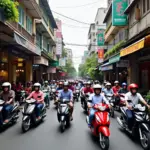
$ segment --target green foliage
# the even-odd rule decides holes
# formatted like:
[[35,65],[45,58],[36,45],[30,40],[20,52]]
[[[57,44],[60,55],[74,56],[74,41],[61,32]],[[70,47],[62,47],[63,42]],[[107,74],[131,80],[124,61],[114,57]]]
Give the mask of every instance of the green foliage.
[[18,2],[14,2],[10,0],[0,0],[0,8],[4,10],[4,15],[6,18],[6,20],[18,22],[19,18],[19,13],[17,8],[18,4]]
[[123,45],[124,45],[126,41],[122,41],[117,44],[111,49],[106,52],[104,56],[105,59],[108,58],[118,52],[119,52],[119,51]]
[[84,77],[88,76],[87,75],[91,77],[93,79],[97,79],[101,80],[102,76],[103,75],[99,72],[100,71],[95,69],[98,65],[98,61],[97,54],[94,54],[92,55],[88,58],[87,59],[85,63],[80,65],[79,68],[79,76]]
[[67,53],[65,48],[63,48],[62,53],[62,58],[67,57]]
[[149,91],[146,96],[146,99],[150,100],[150,91]]

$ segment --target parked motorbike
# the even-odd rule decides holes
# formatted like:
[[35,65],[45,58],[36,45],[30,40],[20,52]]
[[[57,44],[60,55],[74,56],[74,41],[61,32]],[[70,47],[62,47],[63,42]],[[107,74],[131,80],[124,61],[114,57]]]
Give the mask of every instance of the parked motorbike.
[[2,129],[6,126],[10,124],[16,123],[19,117],[19,115],[18,115],[20,111],[19,108],[19,104],[17,103],[14,104],[14,107],[10,114],[8,121],[8,123],[4,123],[3,120],[3,110],[5,103],[5,101],[1,100],[0,101],[0,129]]
[[87,106],[89,98],[91,94],[90,93],[86,93],[88,94],[85,94],[85,97],[83,102],[82,107],[85,111],[87,114],[88,110],[88,104]]
[[41,91],[44,93],[44,101],[46,105],[47,108],[49,108],[50,104],[49,96],[49,92],[50,91],[46,90]]
[[[100,147],[103,150],[108,150],[109,148],[109,140],[110,132],[109,127],[110,123],[109,114],[109,109],[108,105],[104,104],[100,103],[102,104],[98,104],[94,105],[94,109],[98,110],[96,111],[94,116],[95,116],[92,122],[91,128],[90,128],[93,135],[97,137],[99,137]],[[89,117],[88,115],[86,120],[89,125]]]
[[40,120],[36,120],[35,110],[36,106],[36,100],[34,99],[29,99],[31,100],[26,100],[26,102],[22,111],[23,115],[22,124],[22,131],[25,132],[26,132],[30,129],[31,125],[35,125],[34,126],[38,124],[39,122],[43,121],[43,120],[46,116],[46,107],[45,102],[41,112],[41,118]]
[[106,97],[106,98],[109,102],[111,106],[110,113],[110,115],[113,119],[115,115],[115,107],[114,109],[115,104],[115,100],[113,94],[108,94],[104,96]]
[[74,98],[78,103],[80,95],[80,90],[81,89],[77,88],[76,87],[74,95]]
[[135,120],[134,123],[132,130],[129,130],[127,121],[127,117],[126,112],[127,108],[126,107],[122,107],[121,110],[121,117],[117,117],[117,121],[123,130],[127,131],[128,132],[132,135],[134,136],[132,137],[139,137],[140,139],[141,146],[142,146],[144,150],[149,150],[150,148],[150,133],[149,120],[150,122],[149,116],[146,112],[146,108],[141,106],[141,104],[140,104],[133,106],[134,116],[135,117],[134,120]]
[[70,125],[70,110],[69,112],[70,108],[69,105],[68,105],[70,101],[66,99],[63,99],[58,101],[58,105],[57,114],[58,120],[60,123],[60,127],[62,132],[64,132],[65,128],[65,127]]

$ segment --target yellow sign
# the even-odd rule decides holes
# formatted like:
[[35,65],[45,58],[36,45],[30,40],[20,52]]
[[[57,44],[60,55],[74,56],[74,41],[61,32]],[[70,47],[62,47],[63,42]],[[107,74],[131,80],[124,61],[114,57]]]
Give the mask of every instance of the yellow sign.
[[121,56],[126,56],[127,55],[135,52],[143,48],[144,48],[145,39],[143,39],[138,42],[122,50],[121,49],[120,56],[123,57]]

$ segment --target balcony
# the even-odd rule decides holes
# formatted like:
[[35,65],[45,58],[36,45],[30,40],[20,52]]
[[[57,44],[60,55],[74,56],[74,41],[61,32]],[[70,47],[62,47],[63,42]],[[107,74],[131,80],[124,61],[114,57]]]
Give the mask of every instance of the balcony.
[[20,24],[13,22],[6,22],[6,23],[12,30],[16,31],[24,37],[33,44],[35,44],[35,43],[34,40],[35,42],[35,37],[27,32]]
[[37,19],[41,19],[41,15],[42,17],[41,12],[39,6],[40,5],[38,5],[36,0],[22,0],[18,2],[22,3],[24,5],[29,13],[30,15],[31,13],[32,17]]

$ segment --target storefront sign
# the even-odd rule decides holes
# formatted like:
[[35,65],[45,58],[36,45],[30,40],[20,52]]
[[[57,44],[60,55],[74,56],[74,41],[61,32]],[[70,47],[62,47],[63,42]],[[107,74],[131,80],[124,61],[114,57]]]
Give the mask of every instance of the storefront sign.
[[59,66],[64,66],[62,67],[66,66],[66,59],[64,58],[60,58],[59,61]]
[[56,45],[56,55],[61,55],[62,53],[62,38],[57,38],[56,41],[57,42]]
[[47,59],[41,56],[34,56],[34,64],[40,64],[48,66],[49,64]]
[[129,61],[127,60],[120,60],[122,61],[118,62],[116,66],[122,68],[126,67],[127,69],[129,66]]
[[48,67],[47,72],[48,73],[56,73],[56,68],[54,67]]
[[109,63],[115,63],[119,61],[120,61],[120,54],[117,55],[109,59]]
[[101,67],[101,69],[102,71],[113,70],[113,65],[109,65]]
[[122,57],[128,55],[137,51],[143,48],[144,48],[144,39],[141,40],[134,44],[122,50],[121,49],[120,56]]
[[97,36],[97,45],[99,46],[103,46],[104,44],[104,40],[105,42],[104,38],[104,34],[105,30],[103,29],[98,29]]
[[59,66],[59,62],[57,61],[53,61],[55,62],[51,62],[50,61],[49,66],[55,67]]
[[115,26],[126,26],[127,24],[127,15],[124,14],[124,12],[128,6],[128,0],[113,0],[112,5],[112,25]]

